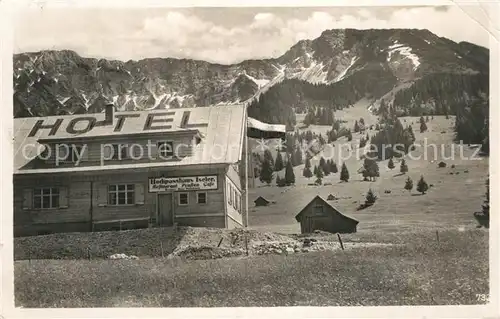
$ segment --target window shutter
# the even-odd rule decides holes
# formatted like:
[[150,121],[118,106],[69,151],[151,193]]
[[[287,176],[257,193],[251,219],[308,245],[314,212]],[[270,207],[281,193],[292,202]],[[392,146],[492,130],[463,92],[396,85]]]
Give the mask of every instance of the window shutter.
[[33,207],[33,190],[31,189],[23,189],[23,209],[27,210],[28,209],[32,209]]
[[69,200],[68,199],[68,188],[66,187],[60,187],[59,190],[59,204],[60,208],[67,208]]
[[96,184],[97,196],[97,202],[98,206],[106,206],[108,202],[108,184],[98,183]]
[[84,144],[82,147],[82,152],[83,154],[81,156],[81,161],[88,161],[89,151],[90,145],[88,144]]
[[[158,147],[157,143],[151,143],[149,147],[150,155],[151,153],[151,158],[155,159],[158,158]],[[147,156],[147,150],[145,150],[145,156]]]
[[140,184],[135,184],[136,193],[135,194],[136,204],[138,204],[143,205],[145,200],[144,189],[144,184],[142,183],[138,183]]
[[[109,145],[104,145],[102,148],[102,153],[103,151],[102,157],[103,155],[103,160],[107,160],[111,159],[111,153],[113,149],[111,146],[112,145],[107,144]],[[115,156],[117,155],[115,154],[114,154]]]
[[69,153],[71,150],[69,146],[65,144],[58,146],[58,151],[59,161],[65,161],[70,160],[70,153]]

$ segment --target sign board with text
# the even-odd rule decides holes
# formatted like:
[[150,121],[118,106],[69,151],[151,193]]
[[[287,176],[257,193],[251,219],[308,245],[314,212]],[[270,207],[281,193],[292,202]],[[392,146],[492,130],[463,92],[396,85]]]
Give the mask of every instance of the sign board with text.
[[217,179],[217,175],[212,175],[208,176],[200,176],[178,177],[157,177],[149,179],[149,192],[179,191],[204,190],[214,190],[218,188]]

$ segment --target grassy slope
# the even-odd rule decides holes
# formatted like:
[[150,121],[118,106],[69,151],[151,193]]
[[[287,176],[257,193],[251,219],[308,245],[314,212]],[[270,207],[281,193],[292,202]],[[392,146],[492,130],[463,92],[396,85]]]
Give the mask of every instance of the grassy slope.
[[446,231],[441,233],[440,244],[436,241],[433,232],[423,232],[417,236],[400,236],[399,241],[405,245],[386,248],[362,248],[354,250],[287,255],[272,255],[244,258],[182,262],[176,259],[106,260],[55,260],[19,261],[15,264],[15,279],[16,305],[26,307],[131,307],[135,306],[158,307],[271,306],[306,305],[322,306],[327,305],[416,305],[477,304],[476,294],[488,293],[488,234],[482,230],[461,231]]
[[[403,126],[411,125],[416,136],[416,142],[424,145],[425,138],[428,144],[439,144],[437,162],[434,162],[434,154],[431,147],[427,159],[412,160],[407,158],[409,173],[399,177],[399,162],[396,160],[396,168],[392,171],[387,168],[387,161],[379,162],[381,176],[374,182],[362,182],[362,175],[355,173],[362,165],[362,161],[354,157],[345,161],[350,173],[351,178],[348,183],[339,183],[339,173],[325,177],[322,181],[333,185],[314,187],[306,185],[313,182],[315,178],[307,179],[302,176],[303,165],[295,167],[296,186],[287,188],[269,187],[261,184],[257,180],[257,188],[251,189],[249,197],[250,203],[260,195],[277,202],[269,207],[250,207],[250,226],[260,230],[286,232],[299,232],[300,228],[294,217],[314,196],[319,194],[325,198],[331,193],[343,199],[330,202],[346,214],[360,221],[358,232],[373,231],[379,232],[423,229],[434,228],[467,228],[476,226],[472,213],[481,207],[485,190],[484,183],[488,175],[488,159],[470,161],[458,159],[459,149],[455,146],[456,156],[454,160],[444,159],[448,164],[448,168],[438,168],[437,164],[441,159],[441,145],[443,145],[444,155],[449,157],[452,149],[453,129],[454,118],[436,117],[427,124],[429,130],[421,134],[419,130],[418,118],[401,118]],[[337,117],[350,121],[347,125],[351,127],[356,119],[362,116],[367,124],[375,123],[376,118],[368,112],[363,104],[358,104],[353,108],[336,113]],[[360,211],[355,211],[370,187],[374,190],[379,199],[373,207]],[[433,186],[426,195],[419,196],[415,190],[417,182],[421,175]],[[340,149],[340,143],[349,144],[354,150],[362,134],[353,134],[353,140],[350,144],[344,139],[337,140],[335,149]],[[414,180],[414,189],[411,195],[403,189],[407,175]],[[470,156],[474,151],[465,145],[463,154]],[[342,160],[337,157],[333,157],[339,168]],[[423,154],[423,148],[414,152],[415,156]],[[313,166],[317,164],[320,156],[311,161]],[[324,126],[314,130],[318,131],[330,129]],[[384,190],[391,190],[391,194],[384,194]],[[372,136],[376,131],[367,131]],[[450,172],[459,172],[459,174],[450,175]],[[452,164],[456,165],[455,169],[449,168]]]

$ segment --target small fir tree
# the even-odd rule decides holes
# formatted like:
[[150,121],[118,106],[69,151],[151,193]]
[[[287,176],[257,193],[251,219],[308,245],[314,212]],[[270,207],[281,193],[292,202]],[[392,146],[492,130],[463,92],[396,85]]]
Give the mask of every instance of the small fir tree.
[[281,154],[278,150],[276,158],[274,165],[274,170],[276,171],[280,171],[284,168],[284,164],[283,159]]
[[371,188],[370,188],[367,193],[365,201],[365,205],[368,206],[370,206],[374,204],[377,199],[377,197],[373,192]]
[[311,166],[310,157],[306,157],[305,166],[307,168],[311,168]]
[[426,132],[428,128],[427,127],[426,123],[425,122],[421,122],[420,127],[420,133],[422,133]]
[[286,183],[285,178],[282,178],[278,175],[276,178],[276,183],[278,187],[282,187],[286,186]]
[[320,185],[322,184],[322,180],[324,176],[323,171],[321,167],[322,166],[318,166],[316,172],[315,177],[316,175],[316,184]]
[[286,185],[290,185],[295,184],[295,176],[292,165],[291,160],[288,160],[285,171],[285,183]]
[[393,169],[395,168],[395,165],[393,161],[393,160],[392,156],[389,160],[388,164],[388,168],[392,170]]
[[408,177],[405,182],[405,184],[404,189],[408,190],[410,193],[413,188],[413,182],[411,178],[409,177]]
[[269,184],[272,182],[274,176],[274,171],[272,166],[270,162],[267,158],[264,158],[261,169],[260,176],[260,181]]
[[348,133],[346,134],[347,138],[348,141],[352,141],[352,137],[353,139],[352,134],[350,130],[346,132]]
[[343,163],[342,166],[340,176],[340,180],[346,182],[348,182],[349,178],[349,172],[345,163]]
[[331,166],[331,172],[333,173],[337,173],[338,171],[338,169],[336,164],[332,159]]
[[404,174],[408,172],[408,167],[406,163],[405,159],[402,159],[401,162],[400,167],[400,171],[403,175]]
[[308,167],[304,167],[303,172],[303,176],[307,178],[309,178],[313,176],[313,173],[312,173],[310,168]]
[[360,131],[360,128],[357,120],[356,119],[354,126],[354,132],[356,132],[356,133]]
[[303,164],[303,160],[301,148],[299,147],[297,147],[294,154],[294,166],[297,166]]
[[423,194],[429,189],[429,187],[426,181],[425,181],[423,176],[422,175],[417,185],[417,191]]

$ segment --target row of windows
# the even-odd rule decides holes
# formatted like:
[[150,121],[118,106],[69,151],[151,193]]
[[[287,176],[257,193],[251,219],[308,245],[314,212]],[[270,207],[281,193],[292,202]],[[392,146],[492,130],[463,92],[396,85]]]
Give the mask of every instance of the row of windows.
[[[189,205],[189,193],[185,192],[180,192],[178,193],[179,199],[179,205],[184,206]],[[206,204],[207,202],[207,193],[205,192],[197,192],[196,194],[197,204]]]
[[[134,184],[118,184],[114,185],[108,185],[108,191],[107,204],[113,206],[128,205],[132,205],[136,203],[136,198],[135,194],[136,190]],[[60,206],[59,200],[60,196],[60,192],[59,188],[53,187],[49,187],[47,188],[35,188],[33,194],[33,207],[36,209],[42,209],[59,208]],[[178,192],[179,205],[184,206],[189,205],[189,193],[185,192]],[[206,204],[208,199],[206,192],[196,192],[196,200],[197,204]]]
[[242,208],[241,205],[241,196],[235,187],[230,183],[226,184],[228,185],[227,191],[228,195],[227,194],[228,203],[236,210],[241,213]]
[[[111,156],[108,160],[117,160],[128,159],[132,157],[131,153],[132,149],[126,144],[111,144]],[[157,141],[158,158],[170,158],[174,156],[174,151],[173,142],[169,141],[162,141],[158,142]],[[69,155],[64,161],[77,162],[82,153],[83,146],[79,145],[71,145],[69,148]],[[65,148],[67,146],[60,146],[61,148]]]

